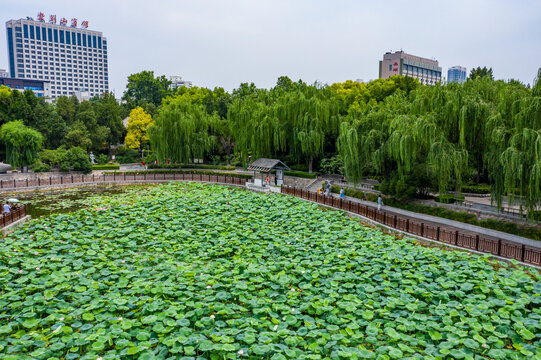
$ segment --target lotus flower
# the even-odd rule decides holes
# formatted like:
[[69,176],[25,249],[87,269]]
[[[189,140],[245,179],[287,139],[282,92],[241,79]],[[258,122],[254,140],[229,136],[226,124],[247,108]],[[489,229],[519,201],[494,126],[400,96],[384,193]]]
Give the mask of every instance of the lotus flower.
[[238,352],[238,355],[243,356],[244,354],[244,352],[241,348]]
[[215,319],[215,315],[210,315],[211,320],[212,319]]
[[19,270],[18,273],[21,274],[23,273],[23,270]]
[[36,271],[37,269],[39,272],[40,268],[41,267],[36,267]]

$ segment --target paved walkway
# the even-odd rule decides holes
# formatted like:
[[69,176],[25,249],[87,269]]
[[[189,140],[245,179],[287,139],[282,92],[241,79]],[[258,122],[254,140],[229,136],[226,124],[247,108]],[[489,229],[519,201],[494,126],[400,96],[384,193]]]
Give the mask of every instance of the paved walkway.
[[[473,234],[481,233],[488,237],[516,242],[526,245],[537,247],[541,246],[541,241],[531,239],[519,236],[477,226],[456,221],[434,216],[414,212],[397,208],[384,205],[381,209],[391,214],[401,215],[417,219],[428,224],[442,227],[444,226],[453,228],[462,232],[470,232]],[[346,199],[366,205],[377,209],[377,203],[366,201],[351,197],[346,197]],[[332,195],[336,198],[336,193]]]

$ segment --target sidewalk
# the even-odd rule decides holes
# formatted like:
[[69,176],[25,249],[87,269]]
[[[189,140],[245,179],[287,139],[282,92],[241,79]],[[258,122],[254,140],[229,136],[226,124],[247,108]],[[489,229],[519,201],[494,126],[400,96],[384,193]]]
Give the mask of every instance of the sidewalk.
[[[452,228],[457,230],[466,231],[473,233],[478,233],[483,234],[488,237],[516,242],[525,245],[537,247],[541,246],[541,241],[539,241],[519,236],[477,226],[456,221],[438,217],[414,212],[384,205],[380,210],[393,214],[405,216],[438,226]],[[363,204],[372,208],[377,209],[377,205],[376,203],[346,196],[346,199]]]

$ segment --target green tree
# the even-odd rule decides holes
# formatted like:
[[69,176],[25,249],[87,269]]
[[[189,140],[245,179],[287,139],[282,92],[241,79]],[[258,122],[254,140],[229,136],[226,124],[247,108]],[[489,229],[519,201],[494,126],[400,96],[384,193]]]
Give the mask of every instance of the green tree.
[[220,120],[219,116],[215,114],[209,115],[206,111],[203,105],[194,105],[187,101],[183,100],[173,100],[163,107],[159,114],[155,118],[155,124],[147,129],[152,147],[158,160],[162,162],[169,160],[179,163],[187,163],[192,162],[195,158],[202,159],[208,153],[216,147],[216,129],[219,128]]
[[43,137],[39,132],[24,125],[22,121],[18,120],[4,124],[0,129],[0,140],[6,145],[6,161],[14,167],[24,167],[32,164],[37,158],[38,151],[40,150],[43,141]]
[[123,98],[127,100],[129,99],[133,99],[136,105],[141,106],[145,103],[151,103],[158,108],[161,105],[162,99],[168,95],[170,91],[168,86],[172,83],[164,77],[166,76],[154,77],[154,71],[143,71],[138,73],[128,76],[127,88],[124,94]]
[[470,72],[469,79],[475,79],[479,77],[487,77],[491,79],[492,80],[494,80],[492,68],[482,67],[484,68],[478,67],[476,68],[472,68]]

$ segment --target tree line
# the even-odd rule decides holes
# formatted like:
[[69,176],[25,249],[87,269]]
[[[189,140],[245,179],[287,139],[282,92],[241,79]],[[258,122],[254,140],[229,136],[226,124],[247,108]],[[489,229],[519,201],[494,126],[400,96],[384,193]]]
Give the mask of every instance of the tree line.
[[[190,163],[200,159],[213,162],[225,161],[246,166],[250,158],[277,157],[300,169],[342,173],[350,180],[359,182],[365,176],[380,178],[382,192],[401,197],[411,197],[433,192],[460,191],[464,184],[489,183],[495,200],[500,204],[504,196],[515,196],[528,209],[535,209],[541,196],[541,85],[539,72],[532,88],[514,80],[493,80],[492,69],[474,68],[465,83],[424,86],[413,78],[396,76],[363,83],[348,81],[331,85],[309,84],[280,76],[274,88],[264,89],[245,82],[229,93],[222,88],[208,89],[199,87],[170,89],[170,81],[149,71],[131,75],[120,105],[111,93],[80,103],[74,98],[60,97],[55,105],[47,104],[29,92],[21,93],[4,88],[0,89],[0,124],[21,120],[19,125],[11,125],[13,132],[22,125],[35,129],[42,139],[34,142],[34,146],[66,151],[75,147],[84,151],[103,152],[122,142],[137,154],[146,149],[146,162]],[[121,120],[130,114],[126,130]],[[3,143],[10,140],[0,132]]]

